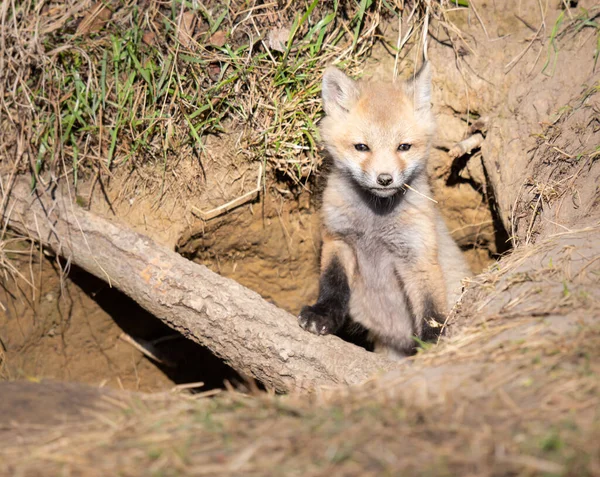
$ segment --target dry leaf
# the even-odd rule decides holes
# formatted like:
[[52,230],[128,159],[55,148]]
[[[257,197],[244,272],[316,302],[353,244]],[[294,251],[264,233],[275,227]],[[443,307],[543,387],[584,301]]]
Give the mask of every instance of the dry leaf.
[[155,44],[156,36],[154,32],[150,31],[146,31],[143,35],[142,37],[142,41],[146,44],[150,46],[152,46]]
[[58,15],[62,12],[64,11],[64,6],[60,6],[51,7],[50,5],[46,4],[42,7],[41,14],[43,16],[52,17]]
[[285,52],[287,47],[287,43],[289,39],[290,33],[290,28],[275,28],[270,30],[268,34],[268,39],[269,47],[273,50],[281,52]]
[[191,12],[186,12],[181,16],[178,31],[178,39],[181,45],[185,47],[189,47],[192,44],[193,38],[194,29],[196,21],[196,17],[195,13]]
[[218,47],[222,47],[226,42],[226,33],[223,31],[217,31],[210,37],[209,42],[212,45]]
[[99,31],[111,19],[113,11],[103,2],[98,2],[93,5],[78,26],[75,36],[85,35]]

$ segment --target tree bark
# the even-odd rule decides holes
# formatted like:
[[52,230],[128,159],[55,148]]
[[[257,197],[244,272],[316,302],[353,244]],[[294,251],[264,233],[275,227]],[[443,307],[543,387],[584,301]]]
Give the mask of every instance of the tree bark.
[[30,192],[29,180],[21,177],[15,181],[2,210],[2,223],[36,240],[54,252],[120,290],[162,321],[188,338],[210,349],[236,370],[257,379],[268,387],[280,392],[309,391],[323,385],[355,384],[365,380],[379,371],[386,371],[398,366],[394,362],[332,336],[318,337],[302,330],[293,316],[266,301],[256,293],[229,279],[221,276],[155,243],[147,237],[82,209],[57,190]]

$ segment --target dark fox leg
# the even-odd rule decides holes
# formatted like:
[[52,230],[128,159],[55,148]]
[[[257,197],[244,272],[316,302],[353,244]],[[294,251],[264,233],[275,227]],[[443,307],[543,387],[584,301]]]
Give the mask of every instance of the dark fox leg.
[[299,323],[302,328],[310,332],[320,335],[330,334],[338,332],[345,323],[348,312],[351,289],[351,282],[355,267],[354,256],[349,246],[341,241],[324,238],[322,257],[322,268],[319,286],[319,294],[317,302],[313,305],[303,307],[299,316]]
[[368,351],[374,351],[374,341],[372,333],[365,327],[361,324],[353,320],[351,316],[348,316],[344,322],[344,326],[334,334],[343,340],[365,349]]
[[[411,316],[413,321],[413,335],[421,341],[433,341],[438,338],[444,321],[446,309],[446,290],[441,269],[433,260],[426,260],[417,260],[397,272],[407,299]],[[419,344],[415,341],[400,348],[407,354],[415,354]]]
[[432,297],[427,295],[424,299],[424,305],[423,307],[424,311],[423,315],[424,319],[422,324],[421,337],[422,341],[436,341],[439,337],[443,329],[443,325],[445,320],[445,315],[436,305]]

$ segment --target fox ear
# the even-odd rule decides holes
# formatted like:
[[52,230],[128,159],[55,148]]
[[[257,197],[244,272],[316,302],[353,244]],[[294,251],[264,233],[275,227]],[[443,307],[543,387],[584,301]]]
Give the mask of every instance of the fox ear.
[[324,71],[322,86],[322,97],[324,109],[327,115],[337,112],[347,112],[355,101],[358,99],[358,88],[356,82],[347,76],[341,71],[335,67],[331,66]]
[[428,109],[431,107],[431,76],[432,78],[431,68],[429,62],[425,61],[418,72],[415,75],[408,83],[408,91],[414,102],[415,110]]

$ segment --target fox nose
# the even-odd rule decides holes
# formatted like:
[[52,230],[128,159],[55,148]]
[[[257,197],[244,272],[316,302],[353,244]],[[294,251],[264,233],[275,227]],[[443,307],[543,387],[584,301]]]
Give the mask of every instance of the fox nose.
[[384,174],[379,174],[377,177],[377,183],[381,185],[382,186],[386,186],[390,185],[393,181],[393,178],[391,174],[383,173]]

